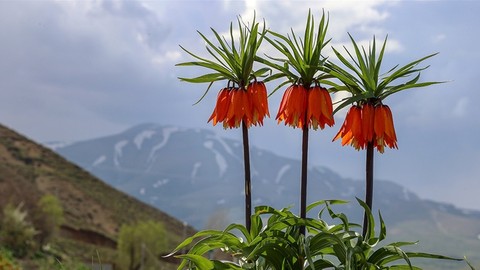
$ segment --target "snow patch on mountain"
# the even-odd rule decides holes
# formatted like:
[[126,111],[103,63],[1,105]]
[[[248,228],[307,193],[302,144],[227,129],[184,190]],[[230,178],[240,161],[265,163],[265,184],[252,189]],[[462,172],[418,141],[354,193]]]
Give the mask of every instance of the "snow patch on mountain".
[[208,139],[213,139],[220,143],[227,153],[233,156],[234,156],[234,153],[231,148],[225,141],[223,138],[216,136],[209,136],[205,137]]
[[119,142],[117,142],[114,146],[114,163],[116,167],[119,167],[119,158],[121,158],[123,154],[123,148],[128,144],[128,140],[123,140]]
[[173,133],[179,131],[179,128],[177,127],[165,127],[167,128],[163,128],[162,132],[163,138],[161,142],[156,145],[152,148],[150,153],[149,160],[150,162],[154,157],[156,152],[162,148],[167,144],[170,137]]
[[54,151],[56,151],[61,148],[67,147],[75,143],[76,142],[70,142],[58,141],[54,141],[52,142],[48,142],[42,143],[42,145]]
[[335,187],[334,189],[334,186],[330,181],[326,180],[324,182],[327,187],[328,187],[330,191],[334,191]]
[[196,176],[199,168],[200,168],[202,164],[201,162],[198,162],[194,163],[192,171],[190,177],[191,175],[191,177],[193,180]]
[[289,164],[285,164],[287,165],[282,166],[278,172],[274,182],[277,184],[281,181],[281,179],[286,172],[291,168],[291,165]]
[[218,166],[219,170],[219,176],[222,177],[225,173],[228,167],[227,162],[223,155],[222,155],[213,147],[214,143],[214,142],[209,140],[204,142],[204,147],[208,149],[214,153],[216,162]]
[[157,180],[153,185],[152,184],[153,188],[158,188],[169,183],[170,181],[170,179],[169,179],[165,178],[167,179]]
[[134,139],[134,143],[139,150],[140,150],[144,140],[149,139],[154,135],[156,134],[156,131],[152,130],[146,130],[136,135]]
[[106,159],[107,159],[105,155],[103,155],[99,156],[93,163],[92,166],[95,167],[106,161]]
[[318,166],[314,166],[314,169],[321,174],[325,174],[327,171],[324,167]]

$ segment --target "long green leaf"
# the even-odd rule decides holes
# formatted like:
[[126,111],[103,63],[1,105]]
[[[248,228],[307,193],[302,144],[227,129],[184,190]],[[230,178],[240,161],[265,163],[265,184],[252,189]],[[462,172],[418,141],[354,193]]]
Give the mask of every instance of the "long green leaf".
[[[214,267],[214,263],[208,259],[202,256],[193,254],[184,254],[186,255],[181,255],[177,256],[178,258],[190,261],[194,263],[196,267],[198,267],[199,270],[211,270],[215,269]],[[180,269],[182,268],[177,268]]]
[[[331,91],[347,91],[358,98],[347,99],[333,112],[336,113],[340,109],[352,103],[373,98],[382,100],[393,94],[407,89],[424,87],[442,82],[418,82],[420,72],[429,67],[415,68],[418,64],[436,55],[437,54],[431,54],[411,62],[401,67],[397,65],[384,74],[380,75],[383,58],[385,53],[388,36],[385,39],[379,53],[377,54],[376,41],[374,37],[372,42],[368,48],[360,47],[350,34],[348,35],[353,46],[353,53],[344,47],[345,51],[349,58],[349,60],[334,48],[333,50],[338,59],[345,68],[339,66],[330,61],[326,62],[327,72],[341,82],[343,86],[334,83],[329,84],[335,89]],[[394,85],[400,80],[418,73],[414,78],[402,83]]]

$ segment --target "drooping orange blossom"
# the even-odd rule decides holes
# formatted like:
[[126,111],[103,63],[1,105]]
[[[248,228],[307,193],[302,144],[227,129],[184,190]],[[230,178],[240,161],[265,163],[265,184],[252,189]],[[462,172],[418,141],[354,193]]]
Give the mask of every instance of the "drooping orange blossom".
[[236,87],[230,87],[224,88],[219,92],[216,105],[213,112],[208,121],[209,122],[213,120],[213,124],[222,123],[224,128],[238,128],[243,120],[248,128],[253,125],[263,125],[263,120],[265,116],[269,116],[267,97],[267,91],[264,83],[255,81],[248,85],[246,90]]
[[374,105],[370,103],[362,103],[364,104],[352,106],[347,113],[344,123],[332,141],[342,138],[342,146],[346,145],[350,145],[358,150],[366,148],[368,143],[372,142],[374,147],[382,154],[386,145],[390,148],[398,148],[392,114],[390,108],[386,105],[380,104]]
[[332,101],[327,90],[317,85],[308,89],[302,85],[294,84],[289,86],[284,93],[276,118],[280,124],[283,120],[285,124],[294,127],[302,128],[306,125],[316,130],[319,126],[322,130],[326,125],[331,126],[334,124]]
[[255,124],[263,125],[263,120],[266,116],[270,117],[267,99],[267,90],[264,82],[254,81],[248,85],[247,90],[248,96],[250,97],[252,106],[252,124],[257,125]]
[[333,109],[332,102],[329,92],[326,89],[319,86],[315,86],[309,89],[308,93],[307,116],[307,122],[310,127],[313,127],[314,130],[318,130],[319,125],[321,129],[324,129],[326,123],[330,127],[334,125]]

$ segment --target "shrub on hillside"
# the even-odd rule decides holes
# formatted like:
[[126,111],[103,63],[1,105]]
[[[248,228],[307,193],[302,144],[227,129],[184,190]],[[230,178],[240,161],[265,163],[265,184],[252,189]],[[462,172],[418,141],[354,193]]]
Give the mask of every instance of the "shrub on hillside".
[[131,270],[140,268],[145,270],[152,269],[159,269],[158,257],[167,250],[167,246],[166,231],[162,223],[151,221],[145,221],[132,225],[122,225],[119,233],[118,242],[118,254],[119,258],[118,263],[121,269],[126,269]]
[[35,250],[35,246],[34,236],[38,233],[33,226],[27,219],[27,212],[22,209],[23,204],[20,204],[15,207],[8,203],[3,210],[3,216],[0,222],[0,245],[12,251],[13,256],[22,258],[29,254]]
[[53,195],[43,195],[38,202],[37,207],[35,210],[33,220],[35,227],[38,231],[36,238],[41,248],[42,247],[47,244],[52,237],[58,232],[60,225],[64,222],[63,209],[57,197]]

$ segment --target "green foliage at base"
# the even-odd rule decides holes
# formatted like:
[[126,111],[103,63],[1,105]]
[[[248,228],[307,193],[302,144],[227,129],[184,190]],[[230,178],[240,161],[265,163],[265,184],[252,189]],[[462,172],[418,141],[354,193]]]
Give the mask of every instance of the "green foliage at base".
[[[308,212],[317,207],[321,207],[316,219],[312,218],[300,219],[288,209],[277,210],[267,206],[257,207],[252,218],[252,225],[249,231],[242,225],[232,224],[222,231],[212,230],[202,231],[187,239],[172,252],[171,256],[186,247],[190,247],[188,254],[176,255],[183,260],[178,269],[253,269],[257,270],[278,269],[304,269],[308,270],[329,269],[355,270],[386,269],[422,269],[412,264],[411,258],[439,259],[459,262],[463,259],[422,252],[403,251],[403,247],[416,245],[416,242],[397,242],[386,244],[381,244],[386,238],[386,226],[380,213],[378,231],[376,232],[374,217],[367,205],[362,201],[357,199],[359,204],[364,208],[368,221],[365,235],[361,234],[362,226],[350,222],[347,216],[342,213],[337,213],[332,210],[331,205],[338,204],[343,204],[347,202],[338,200],[318,201],[307,208]],[[233,260],[225,261],[209,259],[205,256],[218,249],[230,255]],[[303,225],[308,233],[304,236],[300,232]],[[332,224],[328,224],[326,220],[331,220]]]

